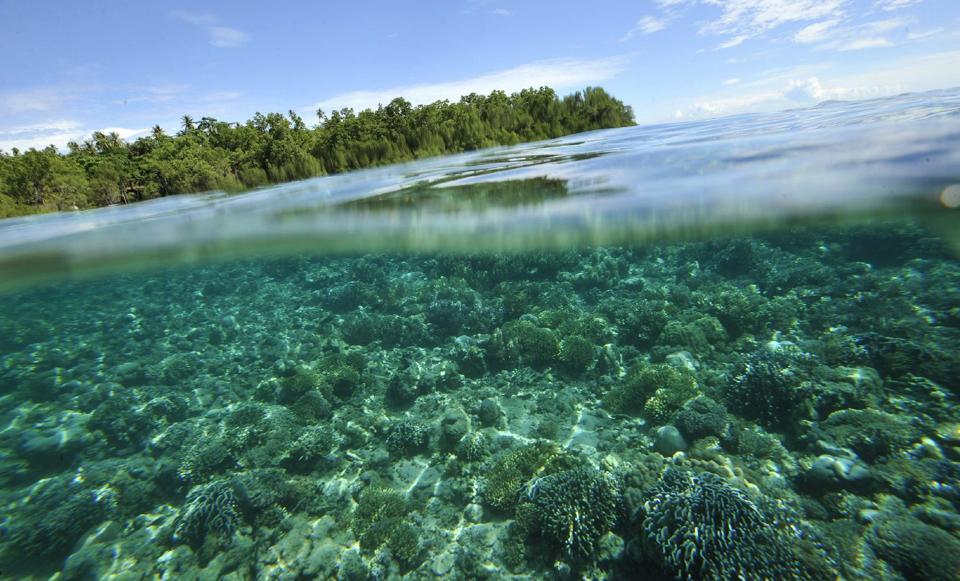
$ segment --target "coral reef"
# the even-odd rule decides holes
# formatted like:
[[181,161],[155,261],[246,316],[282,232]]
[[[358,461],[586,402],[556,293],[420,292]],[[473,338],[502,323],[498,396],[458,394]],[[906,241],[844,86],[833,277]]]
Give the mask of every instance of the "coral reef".
[[956,578],[960,516],[960,386],[957,382],[960,265],[921,229],[879,226],[904,244],[879,257],[848,228],[799,228],[758,237],[514,254],[309,256],[233,261],[75,281],[0,297],[0,414],[0,572],[12,578],[506,578],[629,578],[641,570],[656,578]]

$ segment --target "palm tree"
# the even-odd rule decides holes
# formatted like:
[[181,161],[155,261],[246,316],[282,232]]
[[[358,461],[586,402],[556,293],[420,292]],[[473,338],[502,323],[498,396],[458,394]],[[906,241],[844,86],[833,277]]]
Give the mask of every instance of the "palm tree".
[[193,118],[189,115],[184,115],[181,120],[182,128],[181,135],[185,135],[191,133],[195,130],[195,126]]

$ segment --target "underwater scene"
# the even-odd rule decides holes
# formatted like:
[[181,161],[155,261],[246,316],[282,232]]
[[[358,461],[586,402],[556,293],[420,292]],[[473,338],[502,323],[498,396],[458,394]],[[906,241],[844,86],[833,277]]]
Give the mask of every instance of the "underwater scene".
[[0,577],[23,579],[893,579],[960,579],[960,152],[960,90],[698,122],[616,129],[298,182],[236,195],[211,193],[76,213],[0,221]]

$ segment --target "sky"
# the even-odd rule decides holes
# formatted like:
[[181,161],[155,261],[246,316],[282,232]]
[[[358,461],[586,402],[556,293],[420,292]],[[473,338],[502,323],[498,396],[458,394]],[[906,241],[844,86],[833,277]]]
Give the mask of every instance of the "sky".
[[633,107],[639,123],[658,123],[806,106],[830,99],[856,99],[960,86],[960,0],[584,0],[280,1],[171,2],[0,0],[0,151],[80,142],[94,131],[114,131],[127,140],[147,133],[154,124],[175,132],[183,115],[243,122],[257,112],[294,110],[312,125],[318,109],[375,107],[401,95],[416,104],[498,89],[513,92],[526,87],[553,86],[561,95],[589,86],[601,86]]

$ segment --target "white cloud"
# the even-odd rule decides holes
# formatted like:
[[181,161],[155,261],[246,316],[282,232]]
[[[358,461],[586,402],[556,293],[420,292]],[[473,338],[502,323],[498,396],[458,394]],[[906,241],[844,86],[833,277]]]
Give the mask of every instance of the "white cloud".
[[839,51],[852,51],[893,46],[894,43],[888,38],[880,36],[870,36],[851,39],[840,43],[835,46]]
[[81,142],[91,136],[94,131],[99,131],[106,134],[113,132],[117,133],[122,140],[132,140],[148,133],[149,129],[137,129],[121,127],[108,127],[97,129],[83,129],[81,124],[73,120],[54,120],[49,122],[18,126],[0,129],[0,150],[8,152],[15,148],[25,152],[31,148],[40,149],[52,145],[59,150],[65,150],[69,142]]
[[150,128],[141,128],[137,129],[120,127],[107,127],[96,130],[104,134],[117,133],[122,140],[132,140],[150,133]]
[[[908,24],[907,20],[895,18],[876,20],[853,26],[831,26],[807,35],[803,38],[812,42],[817,42],[817,49],[830,49],[842,51],[851,51],[892,46],[896,44],[889,35],[899,30],[905,30]],[[805,42],[795,36],[794,40]],[[798,35],[804,32],[804,28]]]
[[187,84],[169,84],[140,88],[134,88],[131,94],[122,97],[116,102],[124,104],[143,102],[148,103],[163,103],[175,100],[182,96],[185,91],[190,88]]
[[78,129],[81,125],[77,122],[72,120],[55,120],[47,122],[16,126],[4,129],[0,129],[0,137],[27,134],[32,134],[69,131]]
[[653,17],[648,15],[641,18],[624,36],[620,38],[620,42],[627,41],[638,34],[647,35],[660,31],[666,28],[667,22],[665,19]]
[[238,99],[243,96],[243,93],[239,91],[215,91],[198,96],[196,100],[203,102],[215,102],[230,101]]
[[805,44],[822,42],[830,36],[840,20],[838,17],[806,26],[795,34],[793,38],[795,42]]
[[172,14],[178,18],[190,24],[202,26],[211,26],[216,24],[217,18],[211,14],[205,13],[197,13],[186,11],[177,11]]
[[923,40],[943,33],[945,29],[941,27],[930,29],[931,30],[909,32],[907,35],[907,39],[912,41],[917,40]]
[[788,23],[812,21],[840,15],[846,0],[702,0],[705,4],[720,7],[721,13],[719,18],[706,24],[701,30],[731,37],[733,39],[720,45],[721,49],[731,47]]
[[723,42],[718,45],[718,48],[721,49],[731,48],[737,46],[741,44],[750,38],[750,36],[745,34],[741,34],[733,37],[728,40]]
[[905,27],[908,23],[906,20],[898,18],[889,18],[891,19],[879,20],[865,23],[856,29],[869,33],[875,33],[879,34],[888,32]]
[[721,83],[725,86],[730,86],[738,84],[741,82],[741,78],[729,78],[725,80]]
[[550,86],[556,89],[578,88],[612,78],[622,71],[627,61],[622,56],[598,59],[562,59],[534,62],[509,69],[465,79],[445,82],[392,87],[374,90],[361,90],[343,93],[324,99],[313,106],[312,111],[321,108],[327,110],[351,107],[357,110],[376,107],[400,96],[415,104],[422,104],[445,99],[456,100],[469,93],[489,93],[495,90],[502,90],[509,93],[530,87]]
[[826,94],[824,89],[821,83],[817,77],[809,77],[811,78],[800,80],[791,80],[783,90],[782,95],[784,98],[795,101],[804,101],[811,100],[818,101],[823,100]]
[[80,124],[72,120],[55,120],[47,122],[23,125],[0,129],[0,150],[9,151],[15,148],[24,151],[32,148],[41,149],[53,144],[59,149],[65,148],[67,143],[82,138],[83,133],[80,129]]
[[874,5],[880,9],[886,11],[894,11],[914,5],[919,4],[923,0],[877,0]]
[[835,99],[861,99],[960,86],[960,69],[954,65],[960,61],[960,50],[924,55],[905,57],[858,74],[830,74],[831,65],[807,66],[772,72],[762,79],[729,87],[714,94],[692,99],[678,109],[679,115],[674,113],[675,118],[699,118],[755,111],[768,111],[815,104],[820,101]]
[[208,32],[210,36],[209,43],[215,47],[226,48],[233,48],[240,47],[250,39],[248,34],[233,28],[221,26],[214,26],[209,28]]
[[23,90],[0,93],[0,113],[13,114],[49,111],[60,108],[64,103],[70,99],[70,95],[64,90],[49,88]]
[[209,44],[219,48],[236,48],[242,46],[250,39],[250,35],[245,32],[219,24],[219,20],[216,16],[205,13],[195,13],[184,11],[175,11],[173,16],[189,24],[203,28],[207,34]]
[[497,8],[493,10],[492,10],[491,14],[499,16],[510,16],[511,14],[512,13],[508,10],[503,8]]

